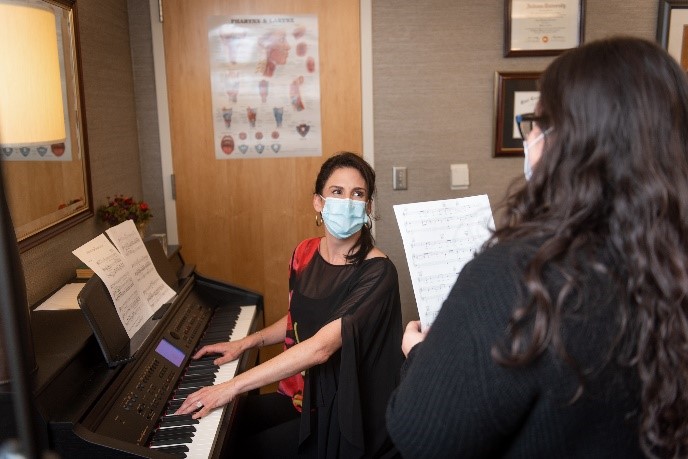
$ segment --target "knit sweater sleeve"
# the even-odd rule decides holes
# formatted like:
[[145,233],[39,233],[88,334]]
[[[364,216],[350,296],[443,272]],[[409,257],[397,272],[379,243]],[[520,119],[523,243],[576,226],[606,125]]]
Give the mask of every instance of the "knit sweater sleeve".
[[514,301],[522,292],[522,287],[513,273],[517,271],[510,263],[506,254],[488,250],[466,265],[444,304],[425,341],[413,349],[412,362],[408,362],[403,380],[390,399],[387,412],[387,424],[390,436],[404,457],[493,457],[499,454],[509,438],[514,435],[538,395],[536,380],[529,372],[503,368],[494,363],[490,354],[493,345],[502,340]]

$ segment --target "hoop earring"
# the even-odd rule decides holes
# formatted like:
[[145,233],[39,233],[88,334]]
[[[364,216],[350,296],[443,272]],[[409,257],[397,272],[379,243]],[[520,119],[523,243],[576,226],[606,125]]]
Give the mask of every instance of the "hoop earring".
[[367,222],[363,225],[369,230],[373,229],[372,228],[372,223],[373,219],[371,215],[372,214],[367,214],[368,218]]
[[323,220],[321,214],[317,213],[315,217],[315,222],[317,227],[318,227],[322,226],[323,222]]

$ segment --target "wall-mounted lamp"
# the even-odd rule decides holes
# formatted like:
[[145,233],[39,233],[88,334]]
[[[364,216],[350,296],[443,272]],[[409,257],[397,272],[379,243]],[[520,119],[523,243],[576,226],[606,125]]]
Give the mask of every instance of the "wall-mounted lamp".
[[25,157],[33,148],[50,148],[57,157],[64,152],[66,138],[60,63],[56,38],[57,34],[55,13],[50,10],[35,6],[19,5],[0,1],[0,17],[4,18],[0,33],[0,146],[7,157],[13,152],[7,149],[19,149]]

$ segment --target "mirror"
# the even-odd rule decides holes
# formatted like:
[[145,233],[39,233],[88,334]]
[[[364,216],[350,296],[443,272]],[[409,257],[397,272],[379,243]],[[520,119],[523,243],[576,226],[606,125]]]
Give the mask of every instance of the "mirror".
[[0,0],[0,15],[3,19],[3,25],[0,29],[0,147],[7,198],[20,251],[24,251],[92,216],[93,210],[87,152],[76,18],[76,0]]

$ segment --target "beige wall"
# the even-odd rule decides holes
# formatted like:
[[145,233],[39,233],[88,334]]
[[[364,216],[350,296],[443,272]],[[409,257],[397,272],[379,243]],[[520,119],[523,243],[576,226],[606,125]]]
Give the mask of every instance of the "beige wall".
[[[503,1],[465,0],[420,1],[376,0],[372,2],[373,26],[375,165],[379,179],[377,238],[379,244],[395,262],[400,273],[402,296],[407,320],[416,315],[411,284],[392,205],[396,204],[487,193],[493,206],[502,198],[507,182],[521,174],[522,161],[516,158],[492,159],[493,137],[493,79],[495,71],[541,71],[552,58],[502,58]],[[98,205],[107,195],[122,192],[155,200],[157,188],[162,195],[155,156],[157,132],[148,97],[154,97],[146,62],[150,32],[145,30],[145,2],[130,0],[102,0],[98,2],[78,0],[88,135],[94,199]],[[69,280],[78,261],[70,252],[103,230],[99,223],[92,219],[21,255],[31,304]],[[655,36],[657,5],[656,0],[587,0],[584,37],[589,40],[617,33],[627,33],[651,39]],[[449,186],[449,167],[450,163],[467,163],[470,169],[471,187],[464,192],[450,191]],[[391,170],[394,165],[408,166],[408,191],[391,191]]]
[[[522,176],[522,158],[493,158],[494,72],[543,71],[552,57],[503,58],[503,1],[443,0],[421,1],[376,0],[372,2],[375,163],[378,180],[377,212],[380,218],[376,225],[377,243],[395,263],[399,271],[405,320],[418,317],[410,277],[392,206],[398,204],[488,194],[493,209],[502,198],[510,179]],[[587,0],[585,19],[585,42],[621,32],[654,40],[658,8],[656,0]],[[468,163],[471,187],[464,191],[450,191],[449,172],[451,163]],[[392,191],[392,166],[406,166],[408,170],[408,191]]]

